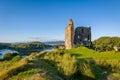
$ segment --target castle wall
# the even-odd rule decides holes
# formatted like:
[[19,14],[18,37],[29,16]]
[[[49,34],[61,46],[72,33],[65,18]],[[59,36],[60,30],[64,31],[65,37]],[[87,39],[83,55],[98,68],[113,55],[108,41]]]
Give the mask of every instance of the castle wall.
[[83,44],[83,45],[87,43],[87,42],[91,42],[91,28],[90,27],[86,27],[80,26],[81,27],[77,27],[75,30],[74,42],[76,45],[79,44]]
[[68,22],[68,24],[66,28],[65,29],[65,47],[66,49],[70,49],[74,47],[74,45],[79,45],[90,46],[91,44],[91,28],[90,27],[86,27],[80,26],[75,29],[75,30],[74,32],[74,27],[72,19],[71,18]]

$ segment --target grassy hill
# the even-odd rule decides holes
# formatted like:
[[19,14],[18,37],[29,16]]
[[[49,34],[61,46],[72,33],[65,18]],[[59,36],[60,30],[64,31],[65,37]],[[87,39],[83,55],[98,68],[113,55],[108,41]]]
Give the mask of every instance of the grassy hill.
[[94,50],[86,48],[87,47],[77,47],[79,48],[74,48],[70,50],[67,50],[65,51],[77,57],[77,59],[96,59],[109,60],[120,60],[120,52],[112,51],[98,52]]
[[51,48],[51,46],[38,41],[33,41],[35,42],[31,42],[17,43],[0,43],[0,49],[10,49],[18,51],[21,55],[28,55],[32,52],[37,52],[42,51],[42,50],[47,48]]
[[113,80],[119,80],[120,78],[120,52],[111,51],[103,52],[97,52],[91,49],[89,49],[85,47],[77,47],[79,48],[75,48],[68,50],[56,50],[49,52],[32,53],[32,54],[25,58],[20,58],[17,56],[16,56],[10,60],[8,60],[0,61],[0,80],[39,80],[102,80],[108,78],[112,79]]
[[116,79],[114,80],[118,79],[116,80],[120,79],[120,52],[112,51],[98,52],[91,49],[89,49],[85,47],[81,47],[77,48],[74,48],[70,50],[66,50],[65,52],[69,53],[74,56],[76,56],[77,59],[80,64],[85,64],[85,67],[87,64],[87,68],[85,69],[89,68],[87,69],[91,68],[89,72],[84,74],[83,72],[83,75],[87,75],[91,77],[93,77],[98,80],[101,80],[102,77],[104,77],[104,73],[108,75],[107,76],[112,78],[113,80]]
[[59,77],[48,70],[47,69],[46,67],[50,66],[49,65],[40,60],[38,56],[42,55],[38,53],[32,53],[31,55],[25,58],[18,58],[18,56],[16,56],[12,59],[8,61],[7,60],[1,61],[0,62],[0,71],[1,69],[0,76],[0,80],[57,80],[58,77],[59,79]]

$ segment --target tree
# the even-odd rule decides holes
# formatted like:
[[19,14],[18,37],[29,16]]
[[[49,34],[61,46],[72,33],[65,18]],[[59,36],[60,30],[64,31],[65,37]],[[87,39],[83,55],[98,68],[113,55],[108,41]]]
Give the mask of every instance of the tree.
[[93,43],[97,48],[99,51],[110,51],[114,49],[114,46],[120,47],[120,37],[100,37],[100,38],[94,41]]

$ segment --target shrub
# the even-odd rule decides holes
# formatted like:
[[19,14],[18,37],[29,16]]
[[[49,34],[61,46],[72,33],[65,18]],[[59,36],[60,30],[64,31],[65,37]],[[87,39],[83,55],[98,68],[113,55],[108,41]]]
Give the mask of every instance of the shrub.
[[119,48],[120,46],[120,37],[100,37],[100,38],[96,40],[93,42],[97,49],[97,50],[102,51],[109,51],[113,50],[114,45],[115,46]]
[[118,60],[103,60],[99,59],[101,60],[95,60],[96,64],[97,65],[105,69],[106,69],[111,72],[118,72],[119,74],[120,70],[120,61]]
[[22,59],[22,57],[18,55],[19,56],[15,56],[11,61],[11,63],[14,63]]
[[67,53],[63,55],[60,63],[58,63],[62,65],[58,67],[62,68],[61,69],[61,70],[66,77],[67,78],[69,79],[76,71],[77,67],[76,62],[77,64],[77,59],[76,61],[75,57],[71,57],[69,53],[68,55]]
[[95,78],[95,76],[91,70],[91,66],[88,64],[84,63],[80,65],[79,68],[79,69],[83,76],[84,75],[85,75],[92,78]]
[[67,80],[71,79],[72,75],[74,75],[76,73],[77,67],[77,61],[74,56],[71,56],[70,54],[62,52],[63,51],[57,51],[55,52],[51,52],[47,53],[44,57],[44,59],[50,61],[50,63],[57,67],[58,70],[62,76],[65,76],[63,77],[67,79]]
[[4,61],[5,60],[9,60],[13,58],[15,56],[19,54],[16,53],[5,53],[3,56]]
[[28,63],[26,59],[27,58],[25,58],[21,60],[16,63],[12,66],[7,69],[5,69],[1,72],[3,73],[0,73],[0,80],[9,80],[7,79],[17,74],[22,71],[26,70],[30,67],[26,64]]
[[11,55],[11,53],[5,53],[3,56],[4,61],[5,60],[8,60],[12,58]]

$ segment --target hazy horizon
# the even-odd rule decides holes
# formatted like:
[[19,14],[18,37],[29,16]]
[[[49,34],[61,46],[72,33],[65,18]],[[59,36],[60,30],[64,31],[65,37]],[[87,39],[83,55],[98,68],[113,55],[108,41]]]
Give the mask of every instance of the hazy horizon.
[[36,41],[42,41],[40,42],[47,41],[55,41],[64,40],[64,30],[68,23],[68,21],[71,17],[73,20],[75,29],[78,26],[87,26],[87,27],[91,26],[92,36],[92,41],[102,36],[120,36],[119,30],[120,28],[120,22],[119,24],[120,18],[120,8],[119,10],[120,5],[120,1],[118,0],[0,0],[0,42],[17,42]]

